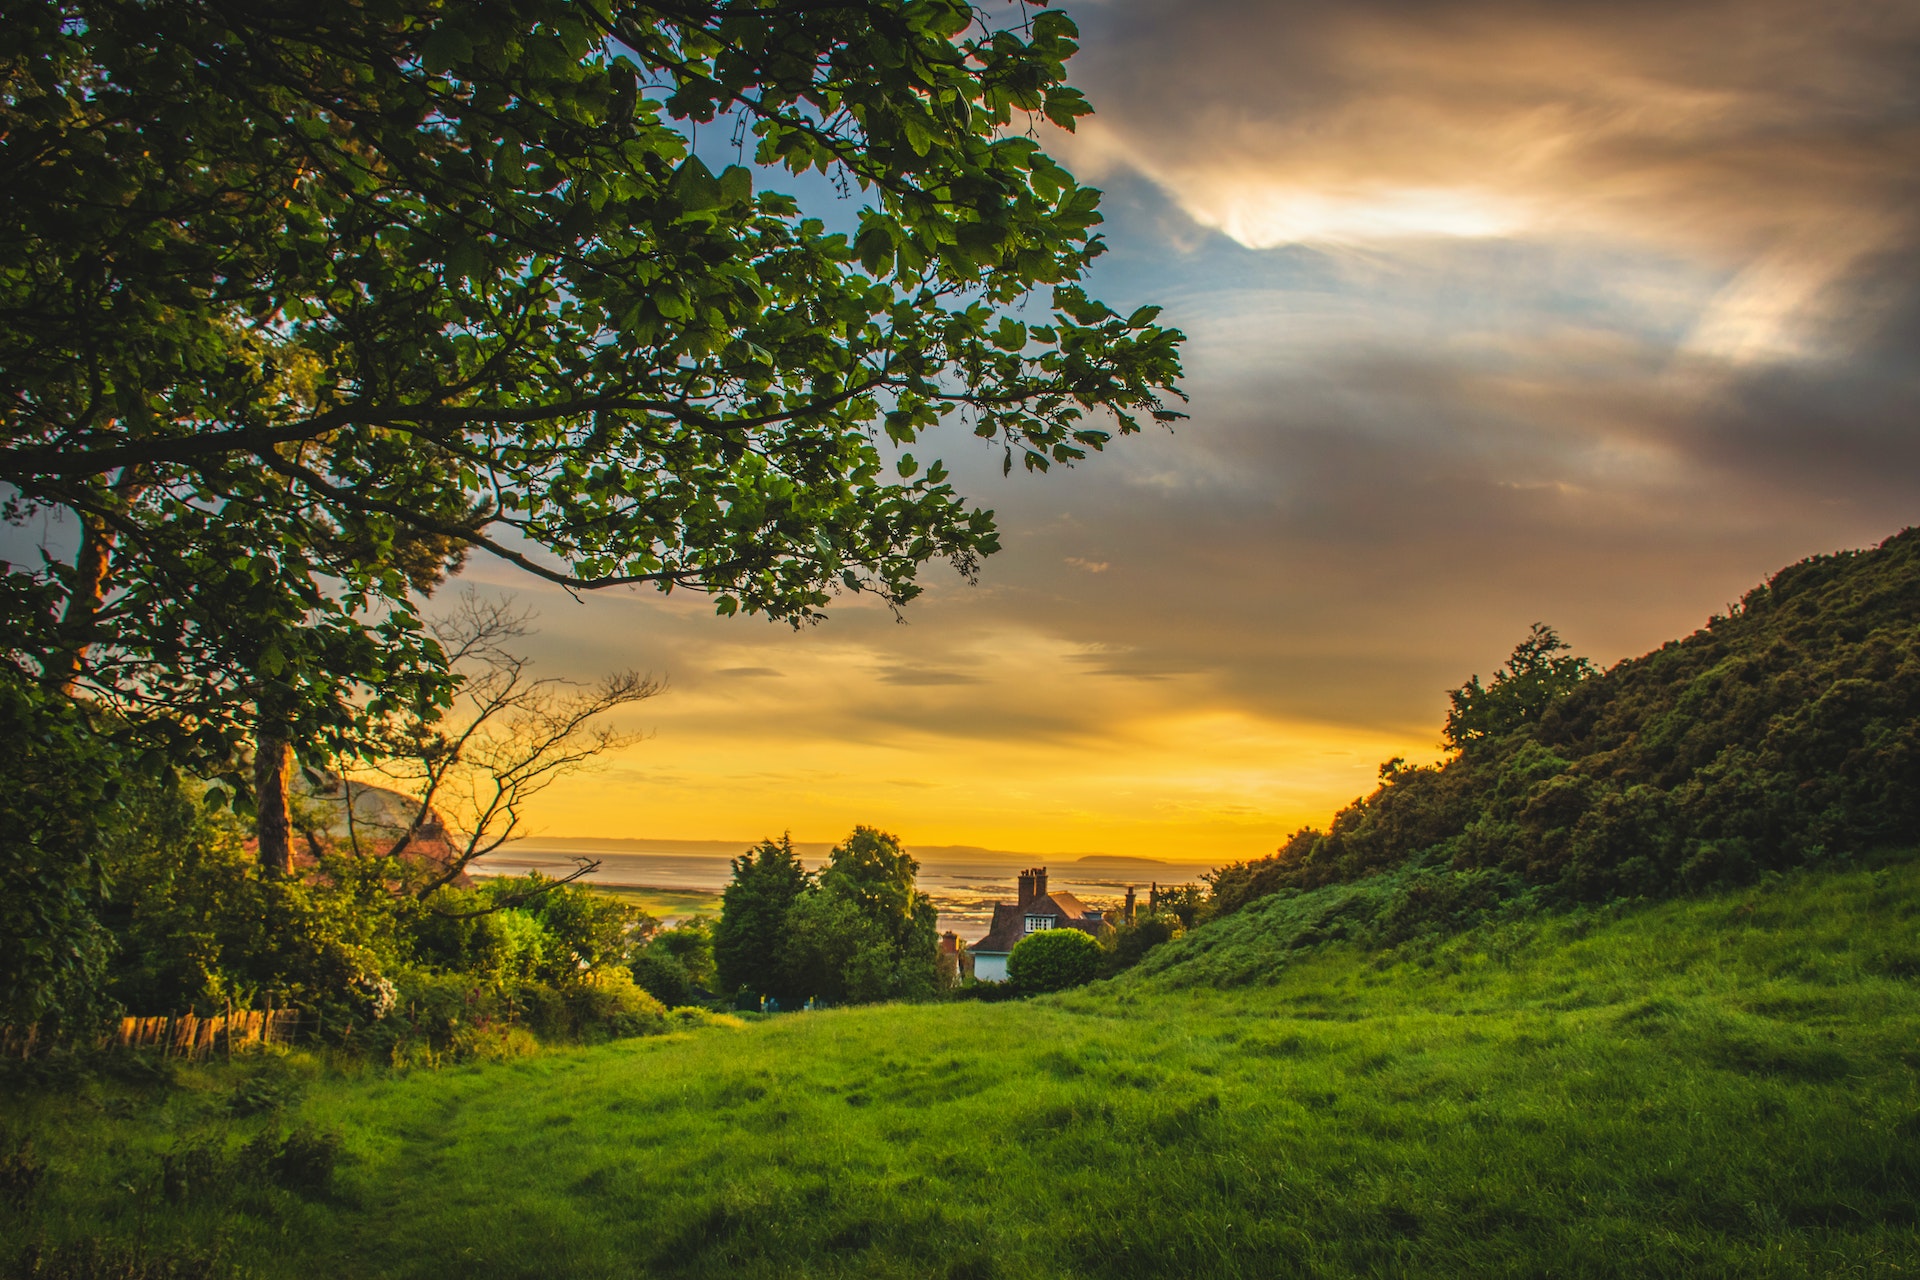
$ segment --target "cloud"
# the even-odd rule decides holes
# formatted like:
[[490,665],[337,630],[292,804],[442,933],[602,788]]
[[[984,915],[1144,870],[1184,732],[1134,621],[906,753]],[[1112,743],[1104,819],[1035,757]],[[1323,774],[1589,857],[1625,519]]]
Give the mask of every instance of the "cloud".
[[980,677],[960,672],[922,668],[891,667],[883,670],[877,677],[881,683],[890,685],[920,687],[932,687],[956,685],[972,685],[981,683]]
[[1048,144],[1109,194],[1096,291],[1123,310],[1154,301],[1186,332],[1192,421],[1123,439],[1077,467],[1003,478],[994,452],[958,426],[914,446],[946,461],[960,490],[997,513],[1004,546],[973,587],[935,569],[902,624],[854,597],[802,632],[714,616],[697,596],[608,595],[578,607],[550,592],[543,672],[647,667],[673,677],[673,693],[644,707],[660,782],[578,801],[607,834],[686,835],[763,828],[837,838],[853,820],[893,823],[909,838],[1008,847],[1251,852],[1367,789],[1382,758],[1433,758],[1446,690],[1497,665],[1534,620],[1554,623],[1583,653],[1609,663],[1691,630],[1773,570],[1804,555],[1872,543],[1920,516],[1920,234],[1916,234],[1920,9],[1869,3],[1440,3],[1111,0],[1079,9],[1086,50],[1073,66],[1101,114]]
[[1890,154],[1914,154],[1907,93],[1920,58],[1920,11],[1870,0],[1744,0],[1676,6],[1651,3],[1363,0],[1318,3],[1206,0],[1179,6],[1123,0],[1087,12],[1086,52],[1074,66],[1098,108],[1076,157],[1131,164],[1162,182],[1197,219],[1261,248],[1287,240],[1511,234],[1522,228],[1595,227],[1654,221],[1669,233],[1741,250],[1816,216],[1845,216],[1868,204],[1892,209],[1913,178],[1885,164]]

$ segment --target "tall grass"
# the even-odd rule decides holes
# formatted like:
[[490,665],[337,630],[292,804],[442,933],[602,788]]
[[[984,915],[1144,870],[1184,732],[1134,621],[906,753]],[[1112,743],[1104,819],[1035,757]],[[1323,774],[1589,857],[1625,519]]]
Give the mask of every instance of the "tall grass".
[[[1634,909],[1498,922],[1450,940],[1368,952],[1346,944],[1282,948],[1249,910],[1177,964],[1036,1002],[864,1008],[793,1016],[494,1063],[403,1073],[283,1059],[190,1071],[168,1087],[106,1078],[16,1090],[0,1111],[46,1170],[0,1217],[0,1236],[51,1255],[99,1239],[125,1249],[212,1251],[260,1274],[374,1276],[1621,1276],[1905,1275],[1920,1267],[1920,863],[1798,874],[1740,893]],[[166,1199],[162,1160],[198,1146],[231,1169],[301,1133],[342,1135],[339,1168],[325,1188],[257,1176]]]

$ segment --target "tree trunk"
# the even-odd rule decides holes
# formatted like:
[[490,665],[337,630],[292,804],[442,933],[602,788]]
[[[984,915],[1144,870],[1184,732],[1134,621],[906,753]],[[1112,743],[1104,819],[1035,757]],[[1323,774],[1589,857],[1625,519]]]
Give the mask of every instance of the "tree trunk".
[[289,795],[292,767],[292,752],[284,721],[261,710],[258,714],[255,738],[254,780],[258,858],[263,873],[270,878],[284,878],[292,873],[292,826]]
[[50,658],[45,673],[48,681],[71,695],[83,671],[86,652],[97,633],[99,612],[105,596],[109,579],[114,538],[104,525],[95,517],[83,516],[81,520],[82,537],[75,564],[73,580],[59,628],[60,647]]

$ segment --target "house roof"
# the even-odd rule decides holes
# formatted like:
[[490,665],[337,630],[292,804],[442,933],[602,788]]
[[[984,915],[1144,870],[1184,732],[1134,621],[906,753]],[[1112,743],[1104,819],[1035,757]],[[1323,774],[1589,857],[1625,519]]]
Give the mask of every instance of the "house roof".
[[1025,919],[1030,916],[1049,916],[1055,919],[1055,927],[1068,927],[1091,933],[1097,929],[1097,915],[1071,894],[1063,891],[1041,896],[1023,906],[1017,903],[994,903],[994,914],[988,934],[968,948],[973,954],[1007,954],[1026,934]]

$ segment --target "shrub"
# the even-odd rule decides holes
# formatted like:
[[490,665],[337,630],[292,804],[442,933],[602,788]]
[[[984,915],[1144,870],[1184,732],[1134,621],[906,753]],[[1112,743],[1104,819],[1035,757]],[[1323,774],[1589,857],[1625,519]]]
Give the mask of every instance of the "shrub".
[[8,673],[0,677],[0,835],[0,1022],[22,1027],[39,1022],[44,1029],[82,1028],[100,1016],[97,987],[111,947],[97,916],[106,883],[101,853],[117,821],[123,821],[121,777],[128,763],[96,734],[76,707]]
[[715,980],[712,933],[706,920],[696,917],[672,929],[657,932],[632,961],[631,968],[635,981],[646,991],[668,1007],[681,1007],[710,996],[703,989]]
[[1028,935],[1015,946],[1008,959],[1008,979],[1017,990],[1034,993],[1057,991],[1085,984],[1099,976],[1102,963],[1101,949],[1093,937],[1076,929],[1063,928],[1041,931]]
[[1134,923],[1123,923],[1112,930],[1102,941],[1104,956],[1103,971],[1109,974],[1117,973],[1136,964],[1153,948],[1181,936],[1185,931],[1178,916],[1170,913],[1144,916]]
[[634,960],[631,970],[635,983],[669,1009],[689,1005],[692,1000],[692,982],[684,964],[675,956],[650,947]]

